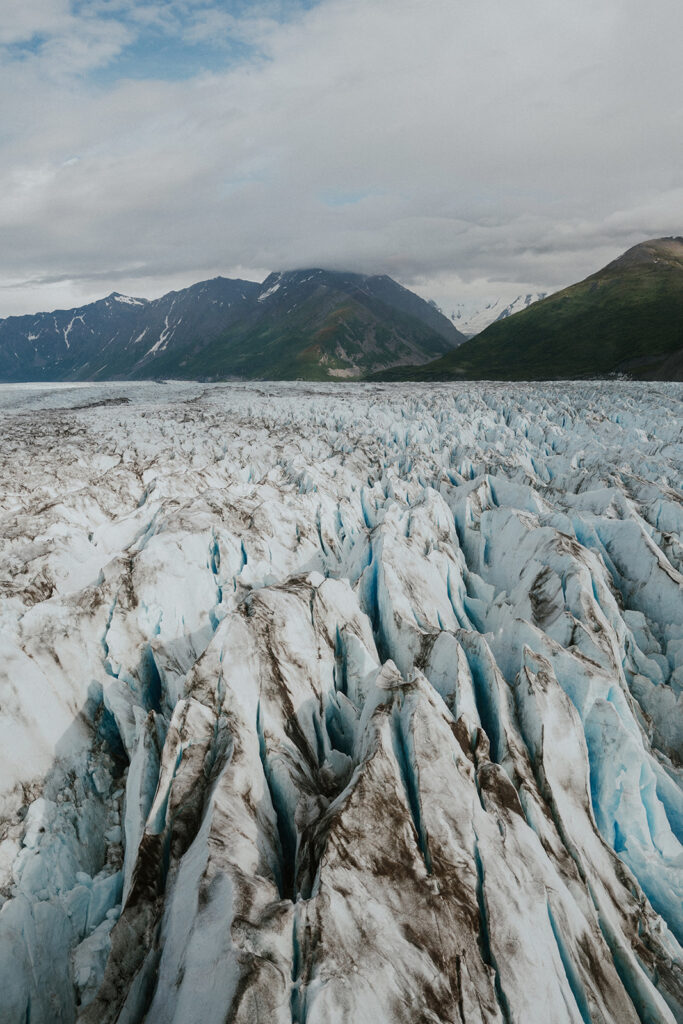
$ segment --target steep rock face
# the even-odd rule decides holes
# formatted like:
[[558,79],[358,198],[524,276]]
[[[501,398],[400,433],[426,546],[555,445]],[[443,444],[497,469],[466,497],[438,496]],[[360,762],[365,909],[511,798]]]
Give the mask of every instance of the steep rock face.
[[679,388],[662,386],[655,397],[639,385],[414,389],[279,385],[139,385],[3,391],[3,483],[0,918],[3,1021],[170,1024],[384,1022],[675,1024],[683,1012],[681,891],[683,622],[680,475]]

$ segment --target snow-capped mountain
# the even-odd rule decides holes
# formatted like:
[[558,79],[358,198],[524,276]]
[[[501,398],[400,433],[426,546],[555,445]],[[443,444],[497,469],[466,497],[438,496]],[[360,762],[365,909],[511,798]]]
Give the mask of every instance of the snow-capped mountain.
[[1,380],[71,380],[131,376],[150,368],[161,354],[178,354],[194,343],[205,343],[219,336],[241,316],[260,288],[253,282],[218,277],[150,301],[114,293],[101,300],[70,310],[0,319]]
[[470,303],[457,303],[450,315],[451,320],[462,334],[469,338],[479,333],[495,321],[504,319],[528,307],[533,303],[541,300],[547,296],[549,292],[536,292],[520,295],[511,301],[500,298],[493,300],[482,306]]
[[682,899],[683,614],[680,385],[584,384],[398,386],[318,384],[122,384],[1,387],[0,556],[0,1017],[2,1024],[600,1024],[675,1024],[683,1018]]
[[261,377],[351,377],[397,365],[420,364],[447,353],[465,340],[451,322],[424,300],[387,277],[313,270],[271,274],[263,284],[217,277],[152,301],[116,294],[76,309],[0,319],[0,381],[87,380],[158,377],[217,378],[228,376]]

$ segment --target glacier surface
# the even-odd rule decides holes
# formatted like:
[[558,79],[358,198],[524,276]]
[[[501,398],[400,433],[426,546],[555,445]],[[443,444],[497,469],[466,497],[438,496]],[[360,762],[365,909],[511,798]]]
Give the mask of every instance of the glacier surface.
[[615,382],[532,385],[139,384],[0,387],[2,556],[0,563],[0,1015],[1,1024],[338,1024],[638,1024],[672,1024],[683,1019],[683,606],[681,385]]

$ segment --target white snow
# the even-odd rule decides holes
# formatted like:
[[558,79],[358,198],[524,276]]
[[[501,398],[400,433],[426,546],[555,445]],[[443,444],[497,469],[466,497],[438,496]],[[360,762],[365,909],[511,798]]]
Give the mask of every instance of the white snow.
[[146,304],[142,301],[130,296],[120,294],[116,294],[112,297],[118,302],[122,304],[137,306],[142,306]]
[[158,351],[162,351],[166,348],[175,328],[169,328],[169,318],[168,314],[165,318],[165,326],[156,342],[154,344],[145,354],[146,356],[152,354]]
[[683,604],[681,385],[619,382],[533,385],[195,384],[18,385],[0,387],[0,713],[0,972],[3,1024],[223,1023],[390,1024],[425,1020],[466,1024],[673,1024],[682,1018]]
[[260,293],[258,297],[257,301],[262,302],[266,300],[270,296],[277,292],[281,286],[280,282],[277,282],[269,288]]
[[548,292],[533,292],[520,295],[511,300],[500,297],[490,301],[483,306],[476,303],[456,303],[450,318],[459,331],[468,337],[472,337],[482,331],[492,323],[505,318],[526,308],[533,303],[547,297]]
[[64,339],[67,349],[71,346],[70,345],[68,338],[71,331],[74,323],[76,320],[80,320],[83,325],[84,321],[84,315],[75,315],[70,321],[68,325],[64,330]]

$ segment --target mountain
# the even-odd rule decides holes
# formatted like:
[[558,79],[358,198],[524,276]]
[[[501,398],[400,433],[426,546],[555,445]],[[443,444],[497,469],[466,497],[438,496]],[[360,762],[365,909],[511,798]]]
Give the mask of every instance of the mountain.
[[189,378],[238,376],[277,379],[320,379],[358,377],[380,368],[424,362],[450,351],[466,339],[435,307],[387,277],[309,269],[270,274],[244,315],[212,343],[187,353],[179,365],[173,356],[159,358],[155,363],[155,373],[166,376],[181,375]]
[[472,337],[480,333],[492,323],[510,316],[545,298],[548,292],[535,292],[517,296],[512,302],[499,297],[483,306],[474,306],[470,304],[458,303],[450,318],[459,331],[468,338]]
[[592,276],[531,305],[528,309],[495,323],[454,352],[424,367],[409,371],[395,371],[387,376],[420,379],[542,379],[598,376],[617,372],[645,379],[683,379],[683,237],[650,240],[635,246]]
[[164,377],[330,378],[352,377],[402,364],[421,364],[449,352],[465,340],[449,320],[431,305],[386,276],[368,276],[315,269],[272,274],[262,284],[219,277],[151,301],[113,293],[105,299],[71,310],[7,318],[0,322],[0,379],[4,381],[39,380],[85,380]]
[[74,309],[11,317],[0,321],[0,378],[5,381],[34,380],[79,380],[134,376],[154,376],[154,362],[160,353],[174,356],[196,343],[206,344],[223,335],[228,327],[243,315],[260,291],[260,286],[254,282],[217,277],[180,291],[173,291],[154,301],[114,293],[103,299]]

